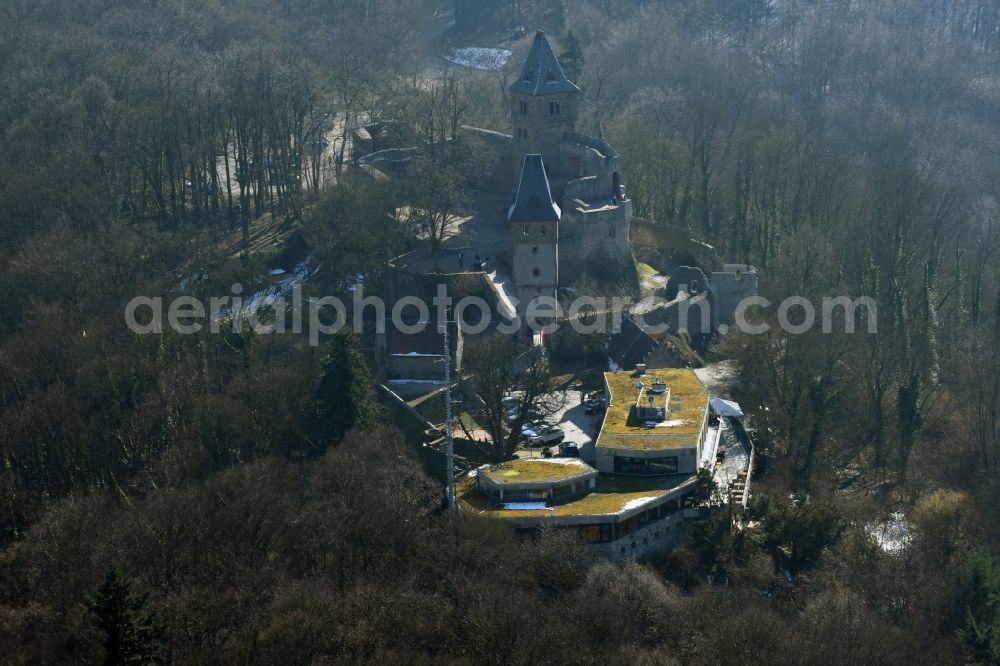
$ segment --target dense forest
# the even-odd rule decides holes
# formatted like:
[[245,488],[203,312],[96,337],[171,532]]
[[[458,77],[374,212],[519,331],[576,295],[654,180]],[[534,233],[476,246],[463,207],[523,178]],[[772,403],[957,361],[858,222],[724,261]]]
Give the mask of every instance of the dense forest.
[[[1000,10],[985,0],[476,0],[132,0],[6,0],[0,7],[0,559],[0,661],[15,663],[277,662],[646,663],[1000,663],[1000,353],[1000,164]],[[216,334],[136,336],[122,323],[124,306],[134,295],[219,294],[311,254],[323,263],[312,288],[338,293],[359,275],[374,285],[406,238],[386,213],[421,192],[426,210],[461,206],[462,178],[477,156],[459,140],[461,124],[508,129],[507,87],[517,60],[494,72],[471,72],[440,66],[443,49],[509,34],[517,25],[548,30],[582,92],[581,130],[607,138],[621,151],[637,216],[688,230],[726,258],[759,266],[765,297],[871,296],[878,303],[878,334],[732,334],[713,343],[708,358],[733,360],[739,372],[733,394],[752,411],[761,436],[759,487],[749,510],[758,530],[733,533],[723,512],[693,528],[681,547],[645,563],[600,562],[556,531],[523,544],[502,523],[441,512],[441,491],[380,409],[371,378],[370,340],[343,332],[311,347],[302,335],[258,336],[248,329]],[[352,127],[374,120],[397,122],[429,150],[435,182],[374,183],[340,176]],[[905,514],[912,538],[900,552],[880,550],[866,528],[894,514]],[[277,248],[256,241],[269,229],[295,229],[291,242]]]

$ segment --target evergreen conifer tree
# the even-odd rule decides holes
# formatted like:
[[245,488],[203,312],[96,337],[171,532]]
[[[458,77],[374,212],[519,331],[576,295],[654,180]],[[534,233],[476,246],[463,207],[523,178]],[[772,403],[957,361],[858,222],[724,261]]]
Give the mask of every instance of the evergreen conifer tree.
[[379,411],[373,385],[373,379],[358,345],[355,334],[343,329],[329,342],[329,352],[324,364],[316,396],[316,408],[320,441],[337,444],[351,429],[371,427],[375,422]]
[[111,665],[160,663],[166,661],[167,657],[164,628],[154,613],[146,608],[147,595],[135,591],[131,580],[112,568],[96,592],[88,601],[88,605],[98,627],[105,632],[106,664]]

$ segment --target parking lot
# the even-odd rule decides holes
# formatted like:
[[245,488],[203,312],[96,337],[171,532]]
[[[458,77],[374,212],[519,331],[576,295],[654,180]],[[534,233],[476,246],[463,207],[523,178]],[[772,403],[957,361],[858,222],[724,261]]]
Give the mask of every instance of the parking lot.
[[[594,441],[599,430],[602,417],[601,413],[587,414],[583,396],[579,390],[567,390],[556,396],[562,401],[562,407],[555,412],[547,420],[557,425],[565,431],[565,437],[563,441],[576,443],[579,448],[581,457],[586,460],[592,460],[594,456]],[[529,458],[543,455],[544,447],[523,447],[516,454],[520,457]],[[559,455],[559,446],[547,447],[553,455]]]

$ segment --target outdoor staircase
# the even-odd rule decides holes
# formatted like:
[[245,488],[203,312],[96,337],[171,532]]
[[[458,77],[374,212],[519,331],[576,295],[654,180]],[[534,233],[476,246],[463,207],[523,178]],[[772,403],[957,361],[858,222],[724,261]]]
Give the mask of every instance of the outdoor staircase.
[[744,506],[748,477],[748,472],[740,472],[734,480],[730,483],[729,492],[730,501]]

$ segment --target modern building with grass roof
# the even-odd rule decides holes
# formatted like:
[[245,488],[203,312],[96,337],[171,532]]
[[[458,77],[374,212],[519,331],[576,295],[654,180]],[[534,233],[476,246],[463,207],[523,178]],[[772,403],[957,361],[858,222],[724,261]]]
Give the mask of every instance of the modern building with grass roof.
[[524,537],[546,525],[574,530],[582,542],[593,544],[610,557],[632,557],[676,541],[685,516],[698,514],[694,508],[704,490],[699,478],[699,466],[711,470],[720,428],[709,423],[709,394],[691,369],[605,373],[605,386],[609,402],[597,443],[597,468],[577,459],[519,459],[497,465],[485,465],[459,480],[456,492],[462,509],[511,522]]
[[709,393],[691,369],[660,369],[650,371],[605,373],[604,379],[609,403],[595,449],[596,467],[600,472],[636,476],[654,476],[668,474],[696,474],[709,433]]
[[550,459],[518,459],[504,464],[480,468],[477,478],[479,490],[490,499],[505,504],[523,501],[533,501],[558,500],[588,492],[594,488],[598,471],[577,458],[554,458]]

